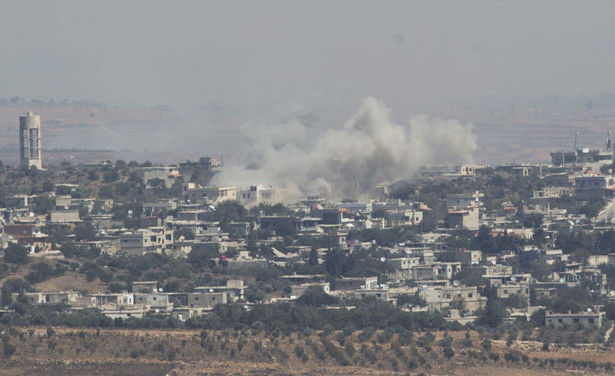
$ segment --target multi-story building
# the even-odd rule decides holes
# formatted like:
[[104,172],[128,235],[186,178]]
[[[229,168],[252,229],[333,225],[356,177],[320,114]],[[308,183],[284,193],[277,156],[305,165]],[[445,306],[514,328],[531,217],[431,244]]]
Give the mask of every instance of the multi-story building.
[[127,232],[120,235],[120,248],[122,253],[132,255],[141,255],[152,252],[160,253],[165,250],[171,250],[174,242],[173,231],[163,228],[150,228],[148,229],[142,229],[132,232]]
[[39,115],[35,115],[31,112],[27,112],[25,116],[20,116],[20,164],[22,167],[29,168],[34,167],[38,169],[42,169],[41,142],[41,121]]

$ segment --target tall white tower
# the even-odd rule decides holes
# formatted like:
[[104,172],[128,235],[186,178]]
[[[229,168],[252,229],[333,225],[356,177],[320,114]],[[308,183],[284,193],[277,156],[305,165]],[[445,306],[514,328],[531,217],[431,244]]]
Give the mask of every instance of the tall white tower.
[[27,112],[26,116],[20,116],[20,166],[28,168],[35,167],[40,170],[42,168],[41,145],[41,123],[39,115],[35,115],[31,112]]

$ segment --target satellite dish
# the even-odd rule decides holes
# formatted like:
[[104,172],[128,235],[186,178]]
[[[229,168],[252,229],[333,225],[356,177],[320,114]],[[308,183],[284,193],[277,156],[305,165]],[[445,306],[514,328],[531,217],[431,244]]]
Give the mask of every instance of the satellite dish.
[[386,257],[381,257],[380,260],[381,262],[385,262],[386,261]]
[[66,204],[64,207],[65,210],[68,210],[69,208],[68,204],[67,206]]
[[559,279],[560,283],[565,283],[565,279],[566,278],[562,277]]
[[34,217],[34,213],[33,212],[29,212],[28,216],[30,217]]
[[212,289],[211,287],[209,290],[210,293],[213,293],[214,291],[213,287]]
[[516,282],[517,280],[516,276],[512,276],[511,279],[512,282]]
[[453,283],[454,286],[456,287],[460,286],[460,281],[456,280],[454,280]]

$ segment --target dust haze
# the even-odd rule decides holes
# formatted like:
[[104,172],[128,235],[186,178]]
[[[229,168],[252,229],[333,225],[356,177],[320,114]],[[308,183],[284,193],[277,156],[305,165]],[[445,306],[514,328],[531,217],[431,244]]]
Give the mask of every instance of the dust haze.
[[389,108],[383,102],[371,97],[364,99],[358,111],[342,127],[333,127],[323,132],[313,127],[307,126],[297,120],[275,125],[252,126],[243,130],[246,137],[245,144],[250,145],[244,166],[228,167],[217,178],[216,184],[231,184],[243,187],[258,184],[269,184],[286,190],[288,198],[297,198],[307,195],[319,195],[334,199],[351,198],[362,198],[377,184],[411,177],[421,167],[427,164],[455,164],[472,161],[472,153],[476,148],[476,138],[472,132],[472,123],[463,124],[455,120],[444,120],[423,115],[412,117],[406,125],[397,124],[392,120]]

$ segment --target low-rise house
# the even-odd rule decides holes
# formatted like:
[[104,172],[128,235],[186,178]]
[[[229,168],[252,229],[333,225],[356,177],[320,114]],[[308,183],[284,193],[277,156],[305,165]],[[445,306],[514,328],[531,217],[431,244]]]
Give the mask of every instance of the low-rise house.
[[121,252],[128,255],[141,255],[152,252],[161,253],[165,250],[172,249],[173,243],[173,230],[168,230],[164,228],[150,228],[148,229],[140,229],[136,231],[124,233],[120,235],[120,242]]
[[157,292],[158,290],[157,285],[157,281],[134,281],[132,284],[132,289],[133,293],[148,293]]
[[7,208],[26,208],[30,206],[36,196],[34,195],[27,195],[20,194],[16,195],[12,195],[5,198],[5,204]]
[[590,200],[596,198],[603,198],[611,195],[613,187],[615,186],[615,182],[613,176],[589,175],[575,177],[575,197],[579,200]]
[[[76,301],[79,296],[79,292],[66,291],[68,292],[29,292],[25,293],[28,300],[29,304],[34,305],[57,304],[73,305]],[[11,296],[14,302],[16,300],[19,294],[17,293],[12,293]]]
[[316,288],[321,289],[324,293],[329,294],[330,292],[330,284],[327,282],[316,282],[314,283],[305,283],[297,285],[292,285],[291,288],[291,294],[290,292],[291,297],[299,297],[303,295],[307,290],[313,287]]
[[248,207],[252,206],[256,206],[262,203],[266,203],[273,204],[278,203],[282,201],[282,191],[274,188],[270,185],[266,186],[262,185],[254,185],[244,190],[240,190],[238,197],[241,204]]
[[461,251],[455,252],[455,260],[463,265],[474,265],[479,264],[482,260],[482,252],[478,250],[466,250],[464,247]]
[[417,280],[427,280],[440,279],[449,280],[457,273],[461,270],[461,262],[437,262],[427,265],[421,265],[413,267],[412,270],[413,278]]
[[480,224],[479,207],[468,207],[464,209],[457,209],[448,211],[448,226],[452,228],[472,230],[479,230]]
[[113,304],[117,306],[122,306],[131,305],[135,304],[134,293],[106,293],[104,294],[94,294],[91,296],[95,298],[96,307],[104,306],[109,304]]
[[496,265],[474,265],[468,268],[481,275],[485,278],[502,278],[506,276],[512,276],[512,266],[508,265],[494,264]]
[[286,280],[293,284],[314,283],[319,283],[325,281],[326,275],[324,274],[304,275],[295,274],[291,275],[287,275],[281,276],[279,278]]
[[91,214],[86,217],[91,221],[91,222],[93,226],[97,229],[111,229],[113,226],[113,215],[111,214]]
[[589,255],[587,259],[587,263],[588,265],[593,267],[597,267],[602,264],[608,264],[609,262],[609,255]]
[[483,207],[482,200],[481,200],[484,196],[484,194],[478,191],[473,191],[460,194],[449,194],[446,199],[447,209],[452,210],[456,210],[463,209],[469,207]]
[[339,278],[335,278],[335,285],[334,290],[348,291],[352,291],[361,289],[370,290],[378,288],[378,277],[341,277]]
[[602,320],[604,316],[604,312],[599,312],[591,311],[589,312],[570,313],[566,314],[549,312],[545,312],[545,326],[553,326],[556,328],[574,327],[580,326],[587,328],[599,329],[602,324]]
[[420,266],[420,257],[403,257],[401,258],[390,258],[386,259],[386,263],[391,266],[395,271],[389,274],[396,278],[404,279],[413,278],[412,268]]
[[77,296],[75,300],[70,304],[72,308],[92,308],[96,307],[96,299],[94,296],[88,295],[84,295],[86,296]]
[[[562,249],[541,249],[538,255],[540,259],[549,265],[551,265],[556,262],[563,261],[565,262],[569,260],[569,255],[563,253]],[[608,261],[608,256],[606,256],[606,257]]]
[[251,223],[249,222],[231,222],[228,226],[230,230],[229,231],[229,235],[235,237],[241,237],[245,238],[246,237],[250,234],[251,230]]
[[179,307],[199,308],[207,310],[211,310],[218,304],[227,304],[227,294],[224,292],[214,292],[206,291],[208,292],[186,293],[169,293],[169,302],[174,306],[173,311]]
[[304,217],[299,220],[298,228],[299,226],[298,231],[302,233],[323,233],[323,229],[319,226],[321,219],[317,217]]
[[51,244],[47,245],[47,241],[48,235],[42,232],[44,224],[40,223],[33,223],[29,224],[5,224],[3,227],[3,233],[12,241],[20,245],[38,247],[42,249],[50,249]]
[[146,305],[126,306],[117,306],[113,304],[108,304],[99,308],[102,314],[112,319],[120,318],[122,319],[137,318],[141,318],[145,317],[150,310],[150,307]]
[[245,285],[243,280],[237,280],[233,279],[231,280],[227,280],[225,286],[203,286],[195,287],[194,290],[197,293],[207,293],[205,292],[215,293],[217,292],[224,293],[228,302],[235,302],[238,300],[244,300]]
[[85,244],[91,247],[95,247],[100,249],[102,255],[114,255],[120,251],[120,242],[119,238],[109,237],[110,238],[94,241],[90,241]]
[[170,313],[173,307],[172,303],[169,300],[169,294],[165,293],[135,293],[134,296],[135,305],[145,305],[149,306],[151,311],[158,313]]
[[172,310],[171,316],[181,321],[185,321],[191,318],[197,317],[203,315],[203,308],[197,307],[174,307],[173,312]]
[[529,307],[530,291],[530,286],[528,282],[520,282],[516,283],[511,283],[501,284],[496,286],[496,297],[499,299],[507,299],[514,295],[517,295],[527,300]]
[[154,166],[150,167],[139,167],[139,176],[148,187],[157,187],[155,181],[159,181],[163,182],[164,186],[168,188],[172,187],[176,180],[180,175],[177,166]]
[[239,271],[258,268],[263,269],[267,269],[269,265],[267,258],[235,258],[231,259],[225,258],[219,261],[219,265],[226,268],[230,271]]
[[55,211],[50,211],[50,223],[77,223],[81,222],[78,210],[59,210]]
[[192,203],[207,204],[214,204],[229,200],[231,201],[238,200],[238,189],[234,186],[228,186],[214,187],[210,186],[204,187],[194,183],[187,183],[183,185],[183,195],[185,200]]
[[476,286],[450,286],[425,288],[419,290],[419,297],[425,300],[429,311],[441,311],[446,308],[458,309],[467,312],[471,314],[475,312],[479,309],[484,309],[488,298],[480,296]]
[[383,288],[359,289],[358,289],[349,295],[358,299],[363,299],[368,297],[372,297],[381,300],[389,302],[395,300],[390,297],[388,288]]

